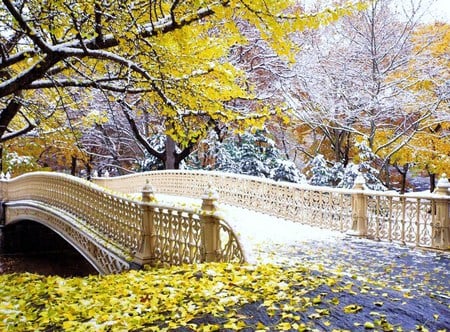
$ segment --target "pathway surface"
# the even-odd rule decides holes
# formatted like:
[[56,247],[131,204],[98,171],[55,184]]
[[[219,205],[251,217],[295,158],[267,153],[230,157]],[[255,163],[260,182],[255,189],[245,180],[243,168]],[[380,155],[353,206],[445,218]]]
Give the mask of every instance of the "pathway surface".
[[[371,330],[364,326],[364,322],[377,322],[374,330],[387,331],[450,331],[450,253],[440,252],[407,247],[398,244],[354,238],[341,233],[307,226],[240,208],[222,205],[220,209],[225,219],[239,236],[250,263],[272,263],[286,265],[304,264],[321,273],[341,276],[350,291],[338,295],[341,307],[355,305],[355,313],[350,316],[337,310],[330,314],[333,324],[329,326],[317,324],[319,331],[345,330],[352,331],[364,331]],[[202,202],[192,199],[189,203],[199,207]],[[172,199],[162,196],[162,200]],[[246,308],[250,311],[257,308]]]

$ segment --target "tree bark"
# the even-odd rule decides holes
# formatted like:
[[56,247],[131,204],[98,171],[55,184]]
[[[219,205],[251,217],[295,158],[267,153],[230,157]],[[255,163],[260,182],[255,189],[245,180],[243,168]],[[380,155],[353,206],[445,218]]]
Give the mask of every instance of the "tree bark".
[[434,191],[436,187],[436,174],[432,173],[429,173],[430,185],[430,192],[434,192]]
[[165,149],[164,154],[164,158],[163,162],[164,162],[165,169],[179,169],[179,164],[180,162],[177,163],[176,152],[176,146],[174,141],[170,136],[166,135]]
[[77,158],[74,156],[72,156],[71,159],[71,175],[73,176],[77,175],[76,174]]
[[[407,174],[410,166],[407,162],[402,168],[395,166],[398,172],[400,173],[401,177],[401,183],[400,194],[404,194],[406,191],[406,184]],[[389,174],[386,174],[387,179],[389,179]],[[389,166],[388,165],[386,162],[385,166],[386,164],[385,168]],[[387,188],[390,189],[390,187]],[[390,186],[390,183],[389,184]]]
[[0,172],[3,172],[3,145],[0,145]]
[[0,113],[0,139],[4,135],[7,130],[8,126],[12,120],[19,111],[22,105],[15,100],[16,99],[12,99],[8,104]]

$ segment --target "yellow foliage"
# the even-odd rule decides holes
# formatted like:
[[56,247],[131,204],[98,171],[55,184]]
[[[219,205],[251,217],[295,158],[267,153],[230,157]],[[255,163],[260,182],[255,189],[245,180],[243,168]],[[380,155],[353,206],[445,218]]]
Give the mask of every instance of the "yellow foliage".
[[[230,0],[225,2],[208,0],[180,1],[171,13],[173,1],[162,0],[156,4],[134,1],[99,1],[95,0],[67,1],[58,0],[52,1],[29,0],[24,11],[30,13],[29,23],[49,44],[66,45],[82,38],[86,42],[93,38],[100,37],[115,39],[116,44],[108,49],[109,55],[83,56],[70,58],[64,63],[58,64],[56,79],[64,78],[75,83],[122,78],[114,88],[145,91],[143,99],[157,108],[160,117],[165,118],[167,131],[178,142],[185,145],[205,133],[205,117],[233,124],[241,131],[248,126],[261,127],[269,112],[256,103],[248,114],[228,107],[227,103],[237,99],[252,100],[251,87],[247,86],[245,75],[226,60],[233,46],[248,43],[237,23],[244,20],[259,32],[278,54],[288,60],[293,61],[297,46],[290,39],[290,34],[307,29],[313,29],[331,22],[360,8],[362,3],[346,5],[315,14],[308,15],[300,11],[292,0],[262,0],[248,1]],[[27,92],[27,100],[40,100],[27,106],[38,114],[57,100],[68,109],[83,109],[84,95],[74,99],[63,89],[53,90]],[[40,52],[8,68],[12,77],[27,71],[43,57]],[[101,18],[102,36],[98,36],[96,13],[104,13]],[[175,17],[176,29],[165,30],[161,27],[170,22],[171,17]],[[105,121],[92,115],[82,120],[84,125],[97,121]],[[208,8],[213,14],[199,20],[198,14]],[[134,68],[128,73],[127,68]]]

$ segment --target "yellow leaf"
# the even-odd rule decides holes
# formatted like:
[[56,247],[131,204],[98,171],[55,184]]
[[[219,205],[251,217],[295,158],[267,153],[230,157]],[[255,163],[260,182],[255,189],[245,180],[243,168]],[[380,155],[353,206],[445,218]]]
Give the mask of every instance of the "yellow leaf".
[[364,328],[367,329],[374,329],[375,327],[374,323],[372,322],[365,322],[364,324]]
[[292,329],[292,327],[290,323],[288,322],[283,322],[279,324],[278,323],[277,327],[279,330],[284,331],[288,331]]
[[348,314],[352,313],[356,313],[362,310],[363,308],[362,306],[355,304],[351,304],[346,306],[343,308],[344,313]]

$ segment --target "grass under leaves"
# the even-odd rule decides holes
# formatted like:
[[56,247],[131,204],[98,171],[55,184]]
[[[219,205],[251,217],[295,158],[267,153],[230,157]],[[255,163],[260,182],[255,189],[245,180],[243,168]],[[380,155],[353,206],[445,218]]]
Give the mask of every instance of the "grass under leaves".
[[[437,287],[428,287],[423,280],[433,281],[432,275],[423,279],[409,279],[405,266],[386,265],[386,271],[379,271],[379,264],[369,268],[358,268],[363,262],[356,257],[352,257],[337,267],[333,264],[333,253],[340,251],[337,246],[335,251],[316,248],[317,257],[326,252],[325,264],[306,262],[281,265],[272,264],[242,265],[219,263],[152,269],[145,271],[131,271],[117,275],[95,276],[76,278],[47,277],[33,274],[8,274],[0,276],[0,331],[234,331],[444,331],[450,326],[450,312],[448,279]],[[425,287],[412,289],[408,286],[423,282]],[[442,276],[448,276],[448,270],[442,270]]]

